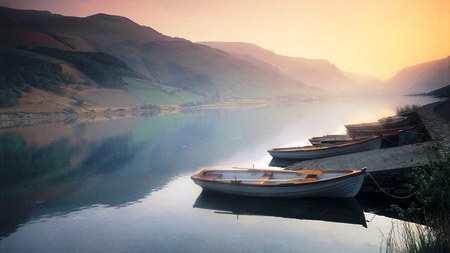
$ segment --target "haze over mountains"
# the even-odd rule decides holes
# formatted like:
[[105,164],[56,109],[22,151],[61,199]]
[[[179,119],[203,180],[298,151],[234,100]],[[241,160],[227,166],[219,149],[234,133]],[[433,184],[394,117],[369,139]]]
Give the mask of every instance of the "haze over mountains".
[[[298,57],[281,56],[252,44],[244,43],[209,42],[194,43],[185,39],[166,36],[149,27],[142,26],[124,17],[102,14],[98,14],[83,18],[63,16],[44,11],[18,10],[0,7],[0,27],[2,35],[0,39],[0,53],[10,58],[14,56],[30,58],[62,66],[61,75],[65,77],[70,76],[69,81],[60,81],[66,84],[73,83],[82,88],[88,83],[95,83],[99,88],[112,87],[104,83],[107,78],[100,79],[68,59],[66,50],[77,52],[101,52],[107,55],[76,55],[95,61],[101,65],[101,73],[118,74],[126,86],[119,85],[121,90],[128,92],[128,96],[136,97],[139,104],[155,104],[208,101],[213,102],[229,100],[278,98],[287,99],[315,99],[326,93],[378,93],[385,89],[406,94],[424,90],[429,91],[449,85],[449,58],[402,70],[386,84],[375,78],[344,72],[327,60],[309,59]],[[36,47],[56,48],[62,51],[37,50]],[[15,89],[9,84],[0,87],[0,89]],[[57,58],[62,52],[66,56]],[[121,70],[117,71],[119,65]]]
[[226,51],[239,58],[247,60],[255,64],[266,67],[271,67],[283,74],[288,76],[300,82],[308,84],[314,87],[317,87],[329,92],[348,92],[353,93],[373,91],[383,83],[375,78],[348,73],[345,73],[327,60],[321,59],[309,59],[298,57],[281,56],[270,51],[249,43],[233,42],[199,42],[199,43]]
[[408,94],[416,94],[427,93],[450,85],[450,55],[449,57],[412,66],[407,67],[398,72],[392,79],[388,81],[389,86],[400,92]]

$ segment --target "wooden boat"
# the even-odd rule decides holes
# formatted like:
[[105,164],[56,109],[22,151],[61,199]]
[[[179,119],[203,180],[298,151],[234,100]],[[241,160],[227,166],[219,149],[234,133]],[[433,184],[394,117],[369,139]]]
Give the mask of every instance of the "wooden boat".
[[323,135],[325,136],[317,137],[313,137],[309,139],[310,143],[315,146],[322,145],[328,145],[333,144],[344,143],[349,141],[353,139],[350,136],[346,135]]
[[411,130],[415,128],[416,128],[416,124],[411,126],[406,126],[395,128],[377,128],[379,129],[374,128],[370,128],[364,129],[365,128],[357,129],[347,130],[348,134],[351,138],[358,139],[363,138],[368,136],[381,135],[385,137],[388,136],[393,135],[397,135],[403,132]]
[[390,116],[392,117],[387,117],[379,119],[377,122],[354,124],[345,125],[346,129],[349,131],[369,130],[373,130],[373,131],[377,130],[393,128],[397,128],[404,127],[408,125],[409,125],[409,118],[404,116]]
[[217,214],[221,214],[241,216],[245,215],[252,216],[260,216],[307,220],[312,220],[359,225],[367,228],[367,225],[363,209],[358,201],[354,198],[306,198],[294,199],[272,198],[259,198],[226,194],[206,190],[201,192],[193,205],[194,208],[199,208],[207,210],[212,210]]
[[204,189],[230,194],[259,197],[295,198],[308,197],[354,197],[359,191],[364,180],[365,174],[365,168],[357,170],[301,170],[297,171],[287,170],[263,169],[237,168],[226,169],[226,168],[209,168],[203,169],[190,177],[193,181]]
[[295,147],[275,148],[268,150],[269,154],[274,158],[303,160],[314,159],[333,156],[359,152],[371,150],[380,148],[382,137],[380,136],[375,136],[370,138],[354,141],[349,141],[342,144],[329,145],[325,146],[313,146]]

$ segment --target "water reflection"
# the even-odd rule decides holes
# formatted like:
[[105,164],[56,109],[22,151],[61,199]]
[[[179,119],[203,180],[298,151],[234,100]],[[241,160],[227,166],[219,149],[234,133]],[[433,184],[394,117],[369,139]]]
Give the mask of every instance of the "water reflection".
[[[99,175],[111,173],[118,170],[133,157],[138,147],[131,147],[127,145],[129,136],[125,135],[108,138],[99,142],[94,140],[86,142],[69,138],[61,138],[49,145],[28,144],[24,136],[16,133],[1,133],[0,140],[2,144],[0,149],[1,161],[1,195],[0,199],[1,215],[0,236],[4,236],[15,230],[18,224],[34,216],[40,216],[43,212],[47,216],[58,215],[98,203],[103,203],[115,205],[130,202],[130,196],[122,199],[115,194],[110,193],[110,198],[103,196],[98,198],[106,188],[104,182],[99,181]],[[70,198],[82,188],[83,195]],[[138,198],[146,195],[146,191],[139,194]],[[40,208],[39,212],[32,212],[34,208]],[[91,182],[91,187],[87,187],[87,182]]]
[[[189,167],[183,167],[184,162],[190,160],[186,152],[177,153],[180,159],[174,159],[174,153],[180,146],[180,139],[189,142],[196,141],[199,135],[185,135],[192,122],[196,122],[196,117],[186,117],[162,116],[153,118],[135,118],[68,126],[64,125],[48,125],[46,129],[41,129],[41,126],[0,132],[0,192],[0,219],[0,237],[5,236],[16,230],[18,226],[28,220],[38,219],[43,216],[48,217],[67,214],[76,210],[98,205],[115,206],[124,206],[142,199],[153,191],[161,188],[174,177],[184,170],[193,170]],[[42,130],[39,134],[31,135],[30,133],[37,130]]]
[[313,220],[361,225],[367,227],[365,217],[361,206],[355,198],[314,198],[290,199],[255,198],[222,194],[204,190],[197,198],[193,206],[198,208],[214,210],[215,213],[223,214],[242,215],[249,215],[268,216],[307,220]]

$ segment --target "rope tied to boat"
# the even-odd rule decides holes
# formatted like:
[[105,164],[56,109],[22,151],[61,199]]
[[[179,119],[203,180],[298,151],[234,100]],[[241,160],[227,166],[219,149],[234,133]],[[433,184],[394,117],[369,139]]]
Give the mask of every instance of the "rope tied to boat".
[[416,191],[409,195],[405,196],[397,196],[389,193],[382,188],[375,179],[370,173],[366,173],[366,175],[370,177],[378,188],[385,194],[391,197],[398,199],[406,199],[411,197],[415,195],[420,189],[420,188],[416,190]]
[[[408,131],[407,133],[411,135],[417,135],[426,136],[426,133],[421,133],[414,131]],[[406,139],[401,135],[403,134],[398,134],[399,140],[400,140],[407,144],[414,144],[412,143],[411,143]],[[398,145],[399,143],[394,141],[388,140],[390,139],[383,135],[382,134],[382,139],[387,142]]]

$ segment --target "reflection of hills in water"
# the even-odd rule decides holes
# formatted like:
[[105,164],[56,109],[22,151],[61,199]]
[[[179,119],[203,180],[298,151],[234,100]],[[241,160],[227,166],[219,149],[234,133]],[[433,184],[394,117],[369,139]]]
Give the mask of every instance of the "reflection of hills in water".
[[318,220],[330,222],[354,224],[360,225],[367,227],[366,221],[362,208],[356,199],[352,198],[314,198],[292,199],[257,198],[228,195],[204,190],[198,197],[194,204],[195,208],[209,209],[221,213],[239,215],[248,215],[269,216],[285,218],[312,220]]
[[[232,138],[254,129],[255,118],[262,118],[266,111],[250,110],[235,114],[213,111],[160,115],[149,118],[127,118],[68,125],[61,124],[29,127],[17,129],[0,130],[0,157],[9,157],[0,161],[0,238],[14,232],[20,225],[29,220],[61,215],[85,208],[98,205],[113,206],[122,206],[130,204],[145,197],[152,192],[161,188],[176,176],[222,158],[231,156],[237,152]],[[256,144],[249,142],[239,147],[243,150],[253,149]],[[257,131],[252,131],[251,139],[256,140],[260,139]],[[240,128],[233,127],[237,122],[241,122]],[[274,121],[267,119],[267,125]]]
[[[4,131],[0,131],[0,157],[9,157],[0,162],[0,238],[14,232],[19,225],[31,219],[38,219],[42,216],[49,217],[55,215],[61,215],[85,208],[98,205],[115,206],[123,206],[143,198],[153,191],[161,188],[172,178],[182,172],[182,168],[189,171],[193,168],[181,166],[189,159],[190,154],[178,153],[180,159],[169,159],[169,155],[174,155],[166,151],[181,146],[177,141],[187,128],[191,133],[192,123],[197,118],[168,117],[144,118],[121,119],[108,122],[94,122],[87,124],[64,126],[33,127]],[[175,121],[183,127],[168,127]],[[196,137],[192,134],[187,138],[182,141],[191,141]]]

